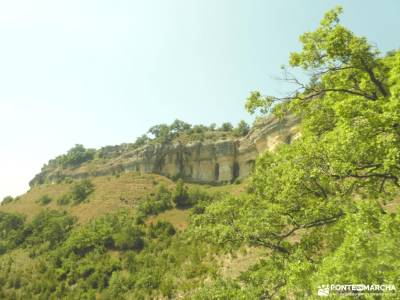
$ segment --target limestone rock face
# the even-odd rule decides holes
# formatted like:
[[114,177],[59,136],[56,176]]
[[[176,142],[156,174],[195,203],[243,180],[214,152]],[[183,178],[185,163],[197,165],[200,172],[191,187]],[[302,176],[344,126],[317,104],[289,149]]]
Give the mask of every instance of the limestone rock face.
[[65,177],[82,178],[93,176],[109,175],[121,172],[155,173],[171,177],[180,177],[187,181],[202,183],[226,183],[246,177],[251,171],[258,156],[265,151],[273,151],[277,145],[290,142],[297,138],[299,133],[298,126],[299,120],[292,116],[288,116],[281,120],[271,116],[270,117],[259,120],[245,137],[218,141],[200,142],[185,144],[167,144],[147,145],[138,149],[123,152],[116,157],[97,164],[84,164],[80,167],[75,169],[55,170],[49,173],[40,173],[31,181],[31,185],[39,184],[45,180],[52,182],[57,181]]

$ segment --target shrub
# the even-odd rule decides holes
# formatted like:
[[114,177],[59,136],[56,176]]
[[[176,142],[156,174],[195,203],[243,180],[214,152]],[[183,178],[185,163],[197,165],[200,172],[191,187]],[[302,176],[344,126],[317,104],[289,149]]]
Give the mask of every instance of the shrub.
[[0,212],[0,254],[5,253],[7,250],[11,250],[24,241],[25,237],[24,224],[26,218],[21,215],[17,214]]
[[143,249],[144,245],[144,241],[142,237],[142,233],[137,227],[133,226],[130,225],[125,227],[119,232],[113,235],[114,244],[117,249],[122,250],[139,250]]
[[176,185],[173,195],[173,200],[176,205],[176,207],[181,208],[187,207],[190,205],[189,196],[187,189],[184,185],[183,180],[181,179],[179,179]]
[[4,205],[12,202],[14,199],[12,196],[6,196],[5,198],[4,196],[2,203],[1,201],[1,205]]
[[150,224],[148,228],[148,235],[152,238],[158,238],[156,237],[167,238],[173,236],[176,232],[175,228],[174,227],[171,223],[164,221],[158,221],[158,222],[154,224]]
[[48,248],[52,248],[59,243],[65,240],[75,221],[73,217],[68,215],[66,212],[61,212],[53,210],[45,210],[37,215],[27,227],[26,231],[30,233],[30,235],[27,239],[27,243],[33,245],[48,243]]
[[189,192],[190,204],[193,205],[192,212],[194,214],[200,214],[204,213],[206,208],[212,201],[220,196],[219,194],[213,193],[208,192],[201,188],[196,187],[189,189]]
[[65,177],[63,181],[64,183],[69,184],[73,183],[73,179],[70,177]]
[[130,288],[128,280],[123,272],[113,272],[110,279],[109,287],[110,299],[121,299],[123,294],[127,292]]
[[76,167],[80,165],[85,162],[93,159],[96,151],[93,149],[87,149],[82,145],[78,144],[71,148],[66,154],[59,156],[54,159],[49,161],[48,165],[51,166],[61,166],[65,168],[70,167]]
[[68,205],[71,201],[71,194],[67,193],[65,194],[64,194],[57,199],[57,204],[60,205]]
[[138,209],[140,214],[144,216],[157,214],[173,207],[172,204],[172,197],[171,193],[168,189],[164,184],[160,184],[153,198],[150,198],[145,201],[141,202]]
[[92,182],[88,179],[86,179],[81,181],[74,184],[71,189],[70,194],[71,197],[75,204],[77,204],[83,202],[94,190],[94,186]]
[[52,200],[52,198],[47,195],[44,195],[42,196],[36,200],[36,204],[37,203],[41,205],[45,205],[49,204]]
[[188,194],[190,199],[190,202],[192,205],[200,203],[204,203],[209,204],[212,200],[214,196],[212,193],[208,192],[205,189],[197,187],[193,187],[188,190]]
[[183,177],[181,173],[179,173],[181,172],[177,173],[172,176],[171,175],[171,180],[175,182],[180,179],[182,179],[182,177]]

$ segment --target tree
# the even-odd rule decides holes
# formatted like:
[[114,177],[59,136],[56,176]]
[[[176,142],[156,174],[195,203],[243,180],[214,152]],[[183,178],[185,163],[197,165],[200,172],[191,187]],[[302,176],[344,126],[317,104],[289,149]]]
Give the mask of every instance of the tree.
[[247,134],[250,130],[250,126],[243,120],[242,120],[238,123],[237,127],[233,130],[235,136],[243,136],[247,135]]
[[184,184],[182,179],[179,179],[177,182],[173,195],[173,200],[176,205],[178,208],[182,208],[186,207],[190,204],[189,201],[189,195],[186,187]]
[[142,214],[144,216],[155,214],[157,214],[166,210],[172,208],[172,198],[171,193],[166,186],[162,183],[157,187],[157,190],[154,196],[146,200],[141,202],[138,207],[138,212]]
[[189,131],[191,128],[193,126],[183,121],[176,119],[170,126],[170,131],[174,134],[178,134],[180,133]]
[[23,242],[26,236],[24,229],[25,217],[21,215],[17,214],[10,213],[0,212],[0,255],[7,251],[12,249]]
[[221,131],[223,131],[227,132],[232,131],[233,127],[234,126],[230,123],[228,122],[226,122],[222,124],[220,128]]
[[94,186],[92,182],[88,179],[85,179],[81,181],[74,184],[71,189],[70,194],[71,198],[75,203],[79,203],[84,201],[94,190]]
[[194,125],[191,130],[190,132],[195,134],[204,134],[207,130],[208,132],[208,127],[207,127],[203,125]]
[[74,147],[69,150],[66,154],[59,156],[54,159],[49,161],[48,165],[51,166],[61,166],[65,168],[68,167],[76,167],[82,164],[83,163],[93,159],[95,155],[96,151],[93,149],[87,149],[82,145],[77,143]]
[[134,142],[135,147],[139,147],[143,146],[150,140],[148,136],[144,134],[142,135],[136,139],[135,144]]
[[142,237],[143,233],[136,227],[131,225],[127,225],[129,226],[126,226],[120,231],[113,235],[113,239],[116,247],[121,250],[141,250],[144,246],[144,241]]
[[27,239],[27,243],[31,245],[35,245],[44,243],[48,243],[48,248],[54,248],[58,244],[66,239],[75,222],[75,218],[71,216],[64,212],[60,212],[53,210],[45,210],[38,214],[34,218],[26,230],[30,235]]
[[160,124],[152,127],[148,130],[148,133],[152,134],[154,137],[154,138],[159,140],[166,141],[169,139],[170,135],[170,129],[168,125],[164,124]]
[[251,112],[274,113],[280,116],[288,112],[298,115],[302,121],[301,137],[291,145],[281,145],[275,153],[264,153],[257,162],[249,189],[251,193],[238,199],[230,197],[215,202],[208,207],[204,214],[195,217],[194,223],[201,229],[194,229],[197,236],[228,249],[236,249],[244,244],[268,248],[271,254],[241,277],[242,284],[262,298],[284,297],[288,295],[299,298],[315,295],[318,284],[342,282],[373,282],[378,284],[390,281],[400,275],[397,263],[400,231],[398,214],[389,215],[386,205],[399,193],[400,159],[400,51],[384,56],[363,37],[358,37],[339,23],[340,8],[336,8],[326,14],[317,30],[303,34],[300,39],[303,45],[302,51],[291,54],[290,66],[301,68],[311,75],[308,83],[302,83],[285,69],[285,79],[297,85],[297,89],[287,97],[262,96],[260,92],[252,92],[245,106]]

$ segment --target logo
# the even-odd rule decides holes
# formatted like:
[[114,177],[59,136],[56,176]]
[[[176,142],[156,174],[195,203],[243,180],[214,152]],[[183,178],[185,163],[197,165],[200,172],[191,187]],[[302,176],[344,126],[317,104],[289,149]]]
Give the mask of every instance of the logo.
[[360,294],[381,295],[387,293],[392,293],[392,294],[396,293],[396,287],[392,284],[326,284],[318,286],[317,295],[321,297],[326,297],[333,294],[340,296],[359,296]]
[[329,295],[330,291],[329,285],[322,285],[318,287],[317,295],[323,297],[325,297]]

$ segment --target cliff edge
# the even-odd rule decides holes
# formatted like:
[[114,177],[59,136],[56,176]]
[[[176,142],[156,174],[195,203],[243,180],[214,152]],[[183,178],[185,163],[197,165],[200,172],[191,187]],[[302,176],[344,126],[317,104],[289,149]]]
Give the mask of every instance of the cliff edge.
[[276,146],[283,143],[289,143],[299,135],[299,120],[293,116],[289,116],[279,119],[274,116],[268,116],[257,121],[245,137],[237,138],[229,138],[222,140],[184,143],[180,142],[158,143],[150,143],[138,148],[133,149],[128,145],[110,147],[109,152],[101,159],[96,159],[83,163],[77,167],[67,168],[58,167],[50,168],[45,166],[40,173],[36,175],[30,183],[31,187],[46,182],[58,182],[67,178],[79,179],[96,176],[113,175],[123,172],[154,173],[174,178],[180,177],[189,182],[218,184],[227,183],[246,177],[251,171],[257,157],[263,152],[268,150],[273,151]]

